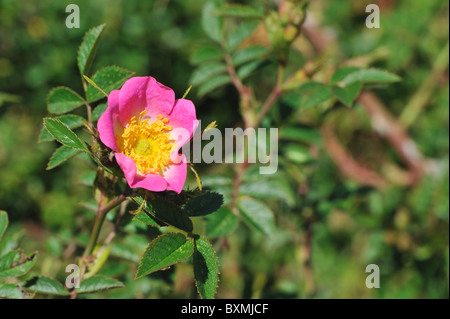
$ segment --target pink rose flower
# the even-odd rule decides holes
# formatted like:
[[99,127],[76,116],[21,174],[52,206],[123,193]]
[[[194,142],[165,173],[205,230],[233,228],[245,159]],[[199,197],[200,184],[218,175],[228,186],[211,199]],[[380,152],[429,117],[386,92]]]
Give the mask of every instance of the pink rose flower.
[[131,188],[142,188],[152,191],[161,191],[170,190],[180,193],[186,180],[187,168],[186,156],[179,154],[179,149],[191,139],[199,123],[196,117],[195,105],[190,101],[185,99],[176,99],[173,90],[156,81],[153,77],[134,77],[125,82],[121,89],[112,91],[108,98],[108,107],[98,122],[98,129],[101,142],[115,152],[115,159],[122,170],[128,183]]

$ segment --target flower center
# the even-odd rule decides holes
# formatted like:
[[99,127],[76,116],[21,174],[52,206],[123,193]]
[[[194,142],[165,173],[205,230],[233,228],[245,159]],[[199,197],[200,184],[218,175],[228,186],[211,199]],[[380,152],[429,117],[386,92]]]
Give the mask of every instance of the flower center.
[[157,120],[152,123],[148,123],[148,119],[142,120],[142,118],[147,112],[142,110],[137,121],[135,116],[130,121],[123,133],[118,140],[118,148],[121,153],[129,157],[135,162],[138,173],[142,175],[146,175],[152,173],[162,173],[165,168],[172,163],[170,159],[170,155],[176,144],[171,137],[170,132],[173,128],[166,124],[170,121],[161,115],[157,115]]

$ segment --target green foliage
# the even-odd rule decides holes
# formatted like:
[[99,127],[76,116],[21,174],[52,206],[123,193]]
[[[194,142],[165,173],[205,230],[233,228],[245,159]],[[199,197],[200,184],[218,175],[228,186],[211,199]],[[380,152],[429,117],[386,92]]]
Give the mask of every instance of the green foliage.
[[[145,1],[109,5],[81,0],[81,29],[61,28],[63,7],[59,2],[0,2],[2,56],[0,64],[0,209],[10,212],[9,226],[6,214],[0,210],[0,263],[3,275],[20,275],[0,278],[0,298],[67,298],[79,295],[85,298],[278,298],[448,298],[448,152],[448,2],[414,0],[381,5],[382,28],[365,29],[365,4],[342,1],[316,1],[306,12],[319,23],[313,31],[325,31],[321,48],[317,48],[306,25],[300,37],[295,37],[296,6],[284,12],[272,2],[203,0]],[[187,189],[180,194],[129,192],[123,179],[109,174],[120,172],[107,149],[102,149],[95,138],[95,123],[107,108],[105,93],[118,89],[131,74],[150,75],[173,88],[178,99],[192,80],[197,116],[207,123],[217,120],[218,128],[245,126],[244,110],[251,110],[250,120],[254,120],[276,83],[280,84],[277,98],[259,127],[279,127],[279,168],[273,176],[259,175],[257,165],[250,164],[239,183],[240,165],[195,165],[195,173],[188,172]],[[392,118],[402,123],[409,138],[406,151],[417,150],[424,156],[425,173],[421,180],[409,184],[411,167],[376,126],[383,123],[368,113],[358,96],[368,91],[377,96]],[[95,198],[103,204],[124,193],[133,199],[112,210],[106,217],[91,257],[81,258],[98,206],[90,189],[96,184]],[[385,187],[377,188],[348,176],[350,161],[336,160],[329,133],[358,165],[387,179]],[[159,237],[169,236],[165,248],[181,241],[193,256],[174,255],[152,265],[150,247]],[[80,282],[84,290],[65,290],[65,265],[84,261],[90,276]],[[381,289],[365,289],[365,265],[379,264],[382,274]],[[135,280],[136,270],[143,255],[154,271]],[[50,130],[38,124],[51,112]],[[245,97],[233,86],[240,81],[244,87]],[[83,35],[100,18],[107,24],[95,27]],[[98,189],[108,189],[108,198],[99,197]],[[95,178],[97,165],[105,171],[101,178]],[[275,76],[280,65],[285,68],[279,79]],[[200,184],[206,190],[191,190]],[[238,79],[229,76],[233,68]],[[250,100],[251,108],[241,107]],[[24,252],[40,251],[38,256]]]
[[2,211],[0,211],[0,243],[6,229],[8,225],[8,217],[6,212]]
[[98,292],[118,288],[124,287],[123,283],[119,281],[112,278],[101,275],[95,275],[84,280],[80,283],[80,287],[76,289],[77,294],[80,294]]
[[236,51],[232,56],[232,60],[234,65],[239,66],[247,62],[248,62],[259,59],[259,58],[263,57],[268,54],[268,49],[264,47],[258,46],[250,46],[252,47],[245,48],[241,50]]
[[198,96],[200,97],[204,96],[213,91],[227,84],[231,83],[231,78],[227,75],[218,75],[208,81],[202,85],[198,87]]
[[47,165],[47,170],[50,170],[62,164],[69,159],[75,156],[79,153],[79,150],[64,145],[60,147],[54,152]]
[[256,22],[251,21],[242,23],[231,32],[229,34],[226,40],[227,44],[227,48],[229,51],[233,51],[253,32],[258,25],[260,23]]
[[398,82],[402,79],[396,75],[386,71],[377,69],[370,68],[368,69],[360,69],[350,73],[344,77],[341,81],[347,85],[351,84],[355,82],[362,82],[368,84],[385,84]]
[[201,237],[194,240],[195,245],[193,257],[193,262],[194,272],[197,289],[202,299],[213,299],[217,290],[219,278],[219,266],[216,254],[210,243],[205,238]]
[[217,193],[207,191],[187,202],[185,206],[185,210],[189,216],[193,217],[196,216],[203,216],[211,214],[218,210],[223,204],[223,196]]
[[44,118],[44,126],[47,131],[59,142],[65,146],[80,151],[89,151],[85,143],[65,124],[59,120],[54,118]]
[[358,81],[348,84],[343,87],[335,86],[332,88],[332,92],[341,102],[350,107],[356,99],[361,91],[362,87],[362,82]]
[[0,284],[0,298],[17,299],[22,299],[23,294],[17,285],[5,283],[7,284]]
[[[134,73],[122,68],[115,66],[109,66],[103,68],[99,70],[93,75],[92,80],[95,83],[108,95],[111,91],[121,87],[126,80],[131,77]],[[88,102],[93,102],[98,100],[104,98],[104,95],[91,85],[86,89],[86,97]]]
[[143,256],[136,274],[136,278],[140,278],[158,270],[163,269],[175,264],[183,261],[188,258],[193,254],[194,248],[192,240],[179,233],[167,233],[158,237],[150,243]]
[[267,235],[273,235],[275,229],[274,218],[274,213],[264,202],[249,198],[245,198],[239,201],[239,208],[243,219],[249,226],[253,227],[257,230]]
[[24,287],[29,291],[41,294],[57,296],[68,296],[69,292],[63,287],[61,283],[54,279],[49,277],[42,276],[38,276],[28,280]]
[[80,106],[84,104],[84,99],[71,89],[64,87],[56,87],[50,92],[47,98],[47,103],[48,111],[55,114],[63,114],[71,111]]
[[16,249],[15,244],[8,243],[8,239],[3,236],[8,226],[8,216],[6,212],[0,210],[0,249],[0,261],[0,298],[22,299],[23,298],[28,297],[19,285],[14,283],[14,280],[17,281],[17,277],[21,277],[29,273],[35,264],[37,259],[35,253],[28,256],[20,249]]
[[203,46],[193,53],[190,60],[192,64],[196,65],[215,60],[218,60],[222,58],[222,53],[217,47],[211,46]]
[[264,17],[261,11],[254,8],[246,5],[230,4],[231,5],[226,5],[221,7],[215,11],[214,10],[214,15],[227,17],[242,18],[262,18]]
[[233,231],[237,226],[239,221],[237,216],[229,209],[225,207],[221,207],[215,214],[208,215],[206,226],[206,233],[207,237],[212,238],[219,237],[227,235]]
[[202,16],[202,24],[204,32],[213,40],[220,43],[222,39],[223,33],[223,19],[215,14],[216,10],[223,6],[223,0],[208,0],[203,9]]
[[212,63],[204,64],[194,72],[189,82],[193,83],[195,85],[199,85],[209,80],[213,77],[218,75],[223,74],[226,72],[226,68],[225,64],[221,63],[213,62]]
[[96,53],[100,37],[105,27],[104,23],[103,25],[96,26],[91,29],[86,33],[80,46],[78,49],[77,59],[78,63],[78,67],[81,75],[88,75]]
[[[70,115],[65,115],[57,117],[56,118],[71,129],[75,129],[81,127],[85,122],[84,118],[81,117],[77,115],[69,114]],[[43,127],[39,138],[39,142],[48,142],[54,140],[54,138],[45,127]]]

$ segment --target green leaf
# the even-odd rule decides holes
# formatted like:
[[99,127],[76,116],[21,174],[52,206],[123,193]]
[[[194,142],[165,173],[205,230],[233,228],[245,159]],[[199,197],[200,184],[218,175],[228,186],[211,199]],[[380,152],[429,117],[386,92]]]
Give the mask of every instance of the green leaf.
[[[161,225],[169,225],[177,228],[184,231],[188,232],[192,232],[193,228],[193,224],[188,215],[177,206],[170,202],[160,199],[156,199],[151,201],[147,201],[143,206],[143,210],[149,214],[157,223],[161,223]],[[139,205],[143,205],[143,199],[140,197],[134,197],[133,200]],[[140,221],[143,221],[142,217]]]
[[353,82],[343,87],[335,86],[331,89],[335,97],[339,99],[342,103],[349,107],[351,107],[353,103],[360,93],[363,85],[362,82]]
[[304,100],[306,99],[307,95],[297,92],[286,92],[288,93],[284,94],[280,97],[281,101],[281,103],[285,104],[290,107],[294,109],[299,109],[301,106]]
[[138,263],[140,259],[140,255],[129,247],[118,243],[115,243],[112,248],[110,254],[112,256],[113,256],[127,260],[131,261],[134,263]]
[[234,4],[230,4],[219,9],[213,13],[217,16],[230,17],[237,18],[255,18],[259,19],[264,17],[263,13],[256,9],[246,5]]
[[65,296],[69,295],[69,293],[60,282],[52,278],[43,276],[39,276],[31,279],[27,281],[24,287],[29,291],[30,291],[42,294],[60,296]]
[[125,287],[123,283],[115,279],[106,276],[100,275],[95,275],[84,280],[80,283],[80,287],[76,289],[77,294],[90,293],[97,292],[116,288],[120,288]]
[[294,141],[309,144],[318,145],[322,145],[322,138],[320,132],[316,129],[304,127],[285,127],[280,132],[280,139]]
[[237,51],[232,55],[232,59],[234,66],[239,66],[247,62],[256,60],[261,58],[267,55],[269,51],[267,48],[259,46],[253,46],[251,47],[245,48],[241,50]]
[[78,67],[81,75],[88,75],[91,66],[97,49],[99,39],[104,29],[105,25],[103,24],[92,28],[85,33],[83,40],[78,50],[77,59],[78,63]]
[[331,87],[327,85],[321,84],[320,83],[310,94],[310,95],[303,100],[301,105],[301,109],[305,110],[306,109],[317,106],[332,98],[332,96]]
[[80,151],[63,145],[56,150],[51,157],[47,165],[46,170],[50,170],[62,164],[66,161],[80,153]]
[[[28,273],[34,265],[36,261],[36,255],[32,255],[31,257],[28,257],[26,261],[16,266],[13,264],[9,266],[14,266],[14,267],[0,271],[0,278],[3,277],[17,277],[22,276]],[[19,263],[21,258],[23,257],[27,257],[21,253],[20,252],[18,256],[17,253],[14,257],[14,261],[15,263]]]
[[238,224],[238,218],[231,210],[226,207],[221,207],[218,211],[213,214],[207,216],[206,221],[206,233],[207,237],[211,238],[216,237],[220,237],[226,235],[230,233],[235,229]]
[[210,46],[204,46],[195,51],[191,57],[190,62],[195,65],[197,65],[202,64],[202,63],[221,59],[223,55],[221,50],[216,47]]
[[108,94],[101,88],[91,79],[87,76],[86,75],[82,75],[82,77],[88,84],[92,86],[99,92],[103,95],[102,98],[107,97],[108,97]]
[[255,71],[265,64],[265,61],[255,60],[241,66],[237,72],[238,77],[242,80],[243,80],[249,76]]
[[201,97],[227,84],[231,83],[231,78],[227,75],[220,75],[212,78],[210,80],[203,84],[199,86],[198,91],[198,96]]
[[133,218],[133,220],[140,222],[148,226],[157,227],[161,226],[144,211],[140,211],[140,212],[136,214]]
[[62,144],[68,147],[82,151],[89,152],[89,151],[85,143],[81,141],[75,133],[66,125],[57,119],[51,118],[44,118],[44,126],[55,139]]
[[235,50],[245,39],[249,37],[256,28],[257,27],[259,23],[255,21],[247,21],[249,22],[244,22],[242,23],[232,31],[230,33],[227,37],[226,42],[227,40],[227,49],[231,52]]
[[11,266],[15,259],[17,259],[17,256],[19,256],[20,252],[16,250],[12,251],[10,251],[6,253],[1,257],[0,258],[0,273],[9,269],[10,269]]
[[5,232],[8,225],[8,216],[6,212],[0,210],[0,242],[1,242],[4,232]]
[[331,84],[336,84],[343,81],[347,76],[359,70],[360,70],[360,68],[351,66],[347,67],[344,67],[337,70],[334,74],[331,80]]
[[212,63],[204,64],[195,70],[190,79],[189,82],[195,84],[193,85],[198,85],[203,83],[205,82],[214,76],[225,73],[227,70],[227,68],[225,64],[218,62],[214,62]]
[[[70,114],[57,117],[56,118],[66,125],[71,129],[75,129],[81,127],[85,121],[85,119],[77,115]],[[52,141],[55,139],[53,137],[48,131],[45,127],[43,127],[39,138],[39,142],[47,142]]]
[[202,299],[214,299],[217,290],[219,278],[219,267],[216,254],[210,243],[205,238],[202,237],[195,239],[195,248],[193,258],[194,275],[198,292]]
[[223,18],[214,15],[214,12],[218,9],[223,6],[224,2],[221,0],[210,0],[203,6],[202,19],[202,26],[205,33],[215,42],[220,43],[222,39],[223,35]]
[[[128,79],[135,73],[123,68],[115,66],[108,66],[101,69],[95,73],[91,79],[97,85],[107,94],[108,94],[113,90],[119,89],[125,82]],[[89,102],[93,102],[97,100],[101,99],[105,97],[102,92],[101,92],[93,86],[89,85],[86,91],[86,97]]]
[[103,104],[99,104],[92,112],[92,116],[91,114],[92,121],[98,121],[103,113],[105,112],[107,108],[107,104],[105,103],[101,103]]
[[274,222],[274,214],[271,210],[266,204],[261,201],[250,198],[243,198],[239,203],[239,208],[243,219],[249,226],[253,227],[257,230],[267,235],[272,235],[275,227]]
[[189,258],[193,253],[194,247],[192,241],[182,234],[178,233],[166,233],[153,240],[149,245],[141,259],[139,267],[135,277],[136,279],[147,275],[151,273],[165,268]]
[[71,111],[85,103],[84,99],[74,91],[69,88],[65,87],[57,87],[52,89],[49,93],[47,97],[47,108],[50,113],[59,114],[63,114]]
[[4,284],[0,284],[0,298],[17,299],[22,299],[23,297],[23,295],[19,287],[14,284],[8,283]]
[[259,180],[251,181],[243,183],[239,189],[240,194],[263,199],[274,199],[283,200],[291,206],[295,203],[295,196],[290,187],[283,182],[285,181],[278,179],[274,179],[270,180],[264,179]]
[[152,209],[150,213],[154,216],[159,220],[171,226],[173,226],[181,230],[185,231],[189,233],[193,231],[193,225],[187,214],[183,211],[179,207],[172,203],[161,199],[151,200],[150,202]]
[[284,151],[285,156],[290,160],[295,163],[299,164],[303,164],[311,161],[312,157],[310,153],[308,148],[297,144],[288,144],[290,145],[285,146]]
[[95,171],[88,171],[84,173],[83,173],[80,178],[80,182],[82,185],[91,187],[94,183],[96,178],[97,172]]
[[185,210],[189,216],[204,216],[212,213],[218,210],[222,206],[223,202],[223,196],[220,194],[215,192],[205,191],[199,196],[194,198],[188,202],[185,206]]
[[365,84],[386,84],[393,83],[401,81],[400,77],[394,74],[380,69],[371,68],[369,69],[360,69],[346,76],[342,81],[346,85],[356,82],[362,82]]

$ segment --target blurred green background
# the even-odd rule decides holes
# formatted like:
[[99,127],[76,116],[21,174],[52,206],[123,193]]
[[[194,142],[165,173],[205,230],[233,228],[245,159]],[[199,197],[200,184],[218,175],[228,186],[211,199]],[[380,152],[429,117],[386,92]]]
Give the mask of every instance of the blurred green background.
[[[426,176],[416,186],[394,186],[381,190],[360,186],[343,176],[323,147],[319,151],[319,156],[300,169],[307,177],[308,197],[294,195],[298,210],[290,209],[282,202],[272,202],[278,227],[271,240],[240,223],[232,234],[213,241],[220,257],[221,277],[217,298],[449,298],[449,197],[448,157],[449,151],[449,94],[448,64],[431,87],[423,89],[428,96],[425,108],[407,131],[426,157],[435,159],[439,170],[438,176]],[[204,0],[182,0],[121,1],[117,0],[76,1],[80,8],[81,26],[78,30],[65,28],[66,6],[74,1],[0,0],[0,209],[8,212],[11,222],[4,245],[19,245],[27,251],[39,250],[39,260],[33,272],[64,279],[64,266],[73,262],[78,243],[84,243],[90,230],[93,214],[80,203],[92,201],[91,190],[82,183],[92,168],[88,160],[71,160],[51,172],[44,169],[57,143],[37,143],[43,117],[47,115],[46,96],[52,87],[63,85],[81,92],[82,88],[76,64],[76,52],[84,33],[93,26],[106,23],[107,27],[99,46],[93,69],[112,64],[132,70],[138,75],[151,75],[173,89],[180,98],[188,86],[194,67],[189,60],[195,49],[210,42],[203,32],[200,20]],[[371,1],[345,1],[313,0],[309,14],[336,39],[339,47],[332,49],[332,61],[338,66],[346,57],[375,56],[373,65],[401,75],[403,82],[376,92],[395,116],[399,116],[430,75],[433,64],[448,42],[448,1],[393,0],[373,1],[382,5],[381,28],[375,33],[365,27],[365,5]],[[121,237],[120,247],[133,247],[135,255],[122,256],[119,247],[102,272],[124,281],[127,287],[95,296],[115,298],[149,298],[196,297],[190,265],[186,264],[134,281],[135,260],[144,250],[151,234],[139,233]],[[342,143],[351,145],[351,152],[367,160],[372,168],[381,166],[377,151],[395,158],[387,144],[379,138],[373,139],[368,117],[357,104],[354,110],[339,108],[307,115],[303,124],[318,134],[322,121],[339,119]],[[217,119],[219,128],[232,127],[240,123],[238,96],[233,87],[228,86],[202,98],[197,98],[195,87],[190,96],[196,105],[199,119],[206,123]],[[366,289],[364,268],[369,264],[379,264],[381,271],[381,289]],[[230,167],[223,165],[199,166],[200,175],[213,180],[214,175],[232,175]],[[247,80],[251,84],[270,82],[270,69]],[[312,252],[310,266],[303,262],[307,241]],[[302,58],[302,48],[297,54],[300,62]],[[306,45],[301,38],[297,46]],[[190,176],[190,186],[196,184]],[[364,140],[364,131],[370,136]]]

